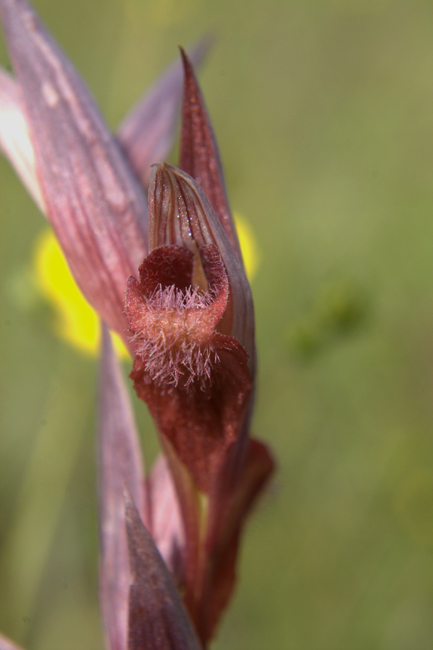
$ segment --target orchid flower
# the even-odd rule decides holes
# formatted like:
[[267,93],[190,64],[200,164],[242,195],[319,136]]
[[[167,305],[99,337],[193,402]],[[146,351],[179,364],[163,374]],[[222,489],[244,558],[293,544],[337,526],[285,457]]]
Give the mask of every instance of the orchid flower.
[[[115,138],[109,132],[82,80],[25,0],[0,0],[0,11],[15,78],[0,70],[0,145],[52,225],[77,284],[103,321],[99,406],[100,601],[108,650],[196,649],[207,647],[234,588],[239,540],[246,517],[273,471],[273,459],[264,444],[250,438],[256,367],[253,302],[227,197],[217,145],[191,62],[182,50],[182,65],[176,63],[126,119]],[[118,332],[134,359],[131,375],[137,395],[145,401],[155,421],[163,453],[148,477],[144,476],[140,446],[126,387],[106,327]],[[171,144],[182,87],[181,70],[184,75],[179,169],[162,162]],[[191,57],[199,61],[204,47],[198,47]],[[0,650],[16,647],[0,639]]]

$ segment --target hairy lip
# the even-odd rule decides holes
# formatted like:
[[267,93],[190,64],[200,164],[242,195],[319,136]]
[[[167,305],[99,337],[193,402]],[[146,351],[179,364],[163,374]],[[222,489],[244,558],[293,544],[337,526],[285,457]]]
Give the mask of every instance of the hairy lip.
[[[136,355],[140,360],[146,380],[177,387],[179,383],[186,387],[198,381],[203,391],[211,379],[213,366],[219,363],[219,356],[215,349],[215,329],[224,312],[227,303],[228,289],[227,277],[215,246],[204,247],[203,251],[204,259],[212,258],[214,266],[219,265],[219,273],[210,274],[207,292],[191,284],[194,273],[195,261],[193,253],[181,247],[170,246],[157,249],[150,254],[141,267],[139,283],[131,277],[128,290],[128,305],[134,304],[135,312],[130,319]],[[168,261],[167,267],[161,270],[160,261],[165,257]]]

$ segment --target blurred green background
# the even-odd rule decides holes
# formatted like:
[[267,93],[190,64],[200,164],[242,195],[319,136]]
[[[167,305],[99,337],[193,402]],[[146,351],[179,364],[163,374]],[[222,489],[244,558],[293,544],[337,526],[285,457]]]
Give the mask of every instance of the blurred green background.
[[[260,266],[253,282],[260,358],[259,391],[253,431],[272,445],[280,470],[252,520],[244,542],[236,597],[221,626],[214,650],[264,650],[268,648],[303,650],[427,650],[433,646],[433,180],[433,3],[426,0],[110,0],[34,0],[35,7],[87,81],[113,130],[140,93],[177,54],[177,44],[189,44],[210,29],[218,39],[199,76],[220,144],[232,206],[251,222],[260,250]],[[31,290],[33,242],[45,223],[4,159],[0,161],[0,388],[0,629],[32,650],[102,650],[97,598],[97,534],[95,497],[94,408],[96,360],[75,351],[52,334],[52,312]],[[155,455],[154,431],[142,405],[137,405],[147,460]],[[2,45],[0,63],[8,60]]]

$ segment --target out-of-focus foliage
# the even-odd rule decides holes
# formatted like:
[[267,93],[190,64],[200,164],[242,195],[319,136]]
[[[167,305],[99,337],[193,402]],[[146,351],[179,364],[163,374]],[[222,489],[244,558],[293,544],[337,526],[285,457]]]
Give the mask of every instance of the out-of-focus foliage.
[[[34,0],[36,8],[88,82],[113,129],[142,90],[175,55],[177,44],[189,44],[209,29],[217,35],[216,45],[200,76],[221,149],[232,206],[249,220],[259,245],[261,262],[253,282],[260,354],[259,391],[254,433],[270,441],[279,461],[279,474],[246,535],[237,597],[220,630],[215,650],[279,648],[334,650],[428,650],[433,642],[433,190],[433,4],[424,1],[374,0],[218,0],[85,0]],[[5,161],[0,163],[0,629],[33,650],[102,650],[97,606],[97,562],[94,448],[95,363],[54,336],[49,308],[27,290],[34,241],[45,224]],[[142,406],[138,407],[148,461],[155,455],[154,433]]]

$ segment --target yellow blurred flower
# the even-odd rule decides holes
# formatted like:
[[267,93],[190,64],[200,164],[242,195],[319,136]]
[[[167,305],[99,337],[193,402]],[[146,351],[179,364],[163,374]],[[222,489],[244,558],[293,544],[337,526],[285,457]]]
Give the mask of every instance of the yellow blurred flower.
[[[96,313],[83,296],[72,277],[61,250],[51,229],[47,228],[41,232],[35,243],[34,264],[35,272],[34,276],[37,289],[40,293],[54,309],[56,316],[54,328],[58,336],[76,348],[93,355],[97,353],[100,333],[99,319]],[[236,213],[235,219],[247,273],[250,281],[255,274],[259,260],[257,245],[252,229],[248,222]],[[129,354],[119,335],[113,334],[113,340],[116,350],[120,357],[127,359]]]
[[[34,260],[36,285],[41,294],[54,309],[56,315],[55,330],[60,337],[75,347],[87,353],[95,354],[98,349],[100,332],[99,318],[94,310],[84,298],[73,279],[62,252],[51,229],[45,228],[36,240]],[[116,350],[121,357],[127,358],[129,353],[118,335],[114,334],[113,340]]]
[[245,266],[246,273],[249,280],[251,282],[255,275],[260,261],[260,257],[257,242],[253,231],[249,222],[244,219],[239,213],[235,212],[234,217]]

